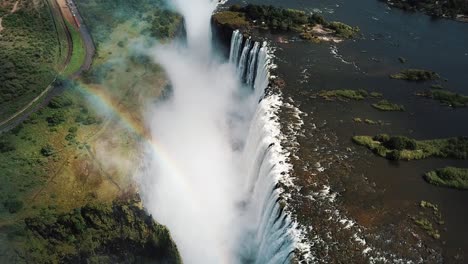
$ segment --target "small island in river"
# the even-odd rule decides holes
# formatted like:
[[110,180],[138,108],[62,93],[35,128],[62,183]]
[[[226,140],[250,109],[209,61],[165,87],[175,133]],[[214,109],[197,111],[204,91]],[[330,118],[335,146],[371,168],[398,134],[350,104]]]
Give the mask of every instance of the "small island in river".
[[360,31],[358,27],[353,27],[337,21],[330,22],[326,21],[323,17],[315,13],[309,14],[301,10],[287,9],[272,6],[260,5],[254,5],[250,4],[243,7],[236,5],[231,6],[228,10],[217,12],[213,17],[213,22],[217,25],[230,28],[231,30],[236,29],[242,29],[243,32],[249,32],[253,29],[277,30],[281,31],[297,33],[300,38],[316,43],[321,42],[341,42],[346,39],[350,39],[356,37]]

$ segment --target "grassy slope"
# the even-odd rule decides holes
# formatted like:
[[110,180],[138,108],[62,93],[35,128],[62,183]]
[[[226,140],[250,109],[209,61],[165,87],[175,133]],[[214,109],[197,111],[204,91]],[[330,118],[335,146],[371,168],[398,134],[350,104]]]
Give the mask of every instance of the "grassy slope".
[[67,76],[76,72],[79,70],[85,59],[85,49],[84,44],[79,31],[73,26],[69,23],[67,21],[66,25],[68,28],[72,37],[73,49],[72,55],[70,61],[63,74]]

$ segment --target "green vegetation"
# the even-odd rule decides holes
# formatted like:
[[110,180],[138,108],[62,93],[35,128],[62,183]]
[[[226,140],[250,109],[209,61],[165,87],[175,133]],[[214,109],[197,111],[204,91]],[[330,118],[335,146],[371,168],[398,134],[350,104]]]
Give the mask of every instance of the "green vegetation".
[[468,1],[464,0],[450,0],[446,1],[430,0],[419,1],[393,0],[380,0],[383,1],[388,2],[391,6],[403,9],[409,11],[415,11],[420,10],[432,16],[439,17],[446,17],[457,18],[457,15],[463,14],[468,16]]
[[405,109],[403,105],[400,105],[392,103],[386,100],[382,100],[378,102],[371,105],[375,108],[382,111],[405,111]]
[[412,219],[416,225],[423,229],[427,234],[435,239],[439,239],[440,238],[440,234],[438,230],[435,228],[434,227],[430,220],[426,218],[419,218],[413,217]]
[[330,22],[327,26],[327,28],[334,30],[335,30],[337,36],[343,38],[348,39],[352,38],[359,32],[359,28],[355,27],[354,28],[341,22]]
[[360,89],[362,90],[325,90],[321,91],[318,95],[323,98],[329,100],[336,99],[336,98],[340,99],[361,100],[365,99],[368,95],[367,91]]
[[438,169],[429,172],[425,174],[424,179],[428,182],[435,185],[440,186],[458,189],[468,190],[468,169],[464,168],[446,167],[447,168]]
[[0,120],[1,122],[26,105],[48,87],[53,80],[56,74],[57,62],[57,58],[60,57],[57,36],[49,9],[46,5],[40,2],[36,7],[32,1],[22,1],[22,5],[20,9],[10,15],[10,11],[13,5],[2,4],[2,8],[8,8],[8,12],[3,17],[2,25],[5,29],[1,32],[0,43]]
[[156,223],[146,212],[139,208],[138,203],[134,201],[115,202],[111,205],[103,204],[94,204],[75,209],[68,213],[58,213],[54,210],[43,208],[39,216],[25,219],[24,231],[15,233],[10,236],[21,236],[27,239],[19,251],[19,255],[34,263],[77,263],[84,259],[91,263],[146,263],[150,262],[167,263],[182,263],[176,247],[167,229],[163,226]]
[[381,134],[373,137],[369,136],[354,136],[352,139],[356,144],[365,146],[371,150],[377,155],[392,160],[415,160],[433,157],[445,158],[466,159],[468,158],[468,138],[464,137],[442,139],[426,140],[420,140],[420,141],[401,136],[390,136],[385,134]]
[[3,206],[7,209],[9,213],[13,214],[19,212],[23,207],[23,202],[15,197],[9,197],[3,202]]
[[[111,34],[113,29],[120,25],[132,20],[137,23],[143,26],[139,34],[147,36],[149,35],[158,39],[163,40],[174,37],[181,25],[182,19],[180,15],[171,11],[166,5],[166,1],[160,0],[103,0],[89,0],[87,1],[77,1],[77,4],[82,11],[83,18],[90,29],[93,38],[97,44],[98,49],[101,44],[108,39]],[[121,40],[120,47],[125,42]]]
[[160,40],[164,40],[169,39],[174,37],[177,30],[181,23],[182,18],[178,14],[168,10],[169,9],[156,8],[158,9],[152,9],[153,13],[151,15],[151,21],[150,19],[151,26],[150,30],[151,36],[156,38]]
[[86,54],[86,53],[83,41],[80,32],[73,26],[69,23],[67,21],[66,25],[68,28],[71,35],[73,46],[73,51],[71,56],[70,61],[65,70],[64,75],[67,76],[74,73],[78,71],[84,62]]
[[468,96],[463,95],[449,91],[437,89],[434,89],[429,92],[424,94],[425,97],[428,97],[450,106],[455,108],[460,107],[467,107],[468,105]]
[[430,87],[433,89],[444,89],[444,87],[440,84],[432,84]]
[[[120,124],[118,120],[103,115],[96,111],[88,97],[89,91],[84,92],[79,79],[72,83],[59,79],[56,83],[63,92],[51,100],[49,104],[32,114],[20,125],[0,135],[0,217],[2,232],[0,239],[0,263],[24,262],[45,263],[81,262],[85,259],[91,263],[115,263],[124,262],[145,263],[149,260],[165,263],[164,256],[168,256],[167,263],[179,263],[168,255],[178,256],[172,242],[167,242],[168,234],[164,227],[158,225],[136,205],[107,205],[118,199],[124,199],[134,194],[135,190],[129,177],[132,165],[124,166],[102,162],[109,157],[100,153],[104,148],[117,157],[127,158],[137,151],[139,137]],[[93,78],[87,85],[87,89],[96,89],[122,111],[127,111],[138,122],[140,117],[133,105],[139,106],[149,98],[157,98],[159,90],[167,84],[160,68],[147,58],[143,63],[131,60],[136,57],[128,47],[131,39],[144,38],[149,41],[175,33],[179,28],[180,16],[173,20],[161,8],[163,0],[98,0],[76,1],[91,29],[97,49],[90,74]],[[23,38],[7,44],[15,47],[14,52],[31,42],[20,43],[31,36],[40,39],[43,32],[19,32]],[[41,1],[24,1],[20,2],[20,11],[36,3],[38,8],[45,8],[44,19],[49,13]],[[35,61],[26,56],[34,66],[47,66],[41,58]],[[59,49],[51,43],[45,46],[52,56]],[[13,58],[11,68],[17,72],[23,68],[15,68],[19,65]],[[63,62],[61,57],[46,56],[53,62]],[[0,37],[0,53],[6,50]],[[57,43],[56,32],[45,36],[56,36],[52,39]],[[6,77],[1,71],[0,78]],[[4,67],[2,58],[0,67]],[[105,125],[101,125],[105,118]]]
[[224,11],[216,13],[213,17],[215,22],[220,25],[226,25],[232,28],[246,28],[257,27],[269,29],[299,32],[301,37],[308,40],[318,40],[317,36],[317,32],[314,32],[313,27],[319,25],[331,32],[324,33],[327,35],[331,34],[338,38],[347,39],[355,37],[359,31],[359,28],[350,26],[340,22],[328,22],[321,16],[317,14],[309,14],[300,10],[282,8],[273,6],[248,4],[242,7],[238,5],[234,5],[230,7],[229,11]]
[[[419,212],[419,217],[411,217],[413,223],[422,229],[430,236],[435,239],[440,239],[440,234],[436,227],[435,229],[435,224],[440,225],[446,224],[445,223],[442,218],[442,215],[439,209],[438,205],[422,200],[419,204],[420,208],[423,210]],[[428,210],[431,211],[429,214]]]
[[229,11],[224,11],[226,12],[220,12],[215,15],[218,22],[223,25],[228,25],[234,28],[242,28],[250,26],[250,22],[246,17],[245,13]]
[[369,119],[363,119],[359,117],[357,117],[353,119],[354,122],[359,123],[365,123],[371,125],[383,124],[382,123],[382,121],[376,121]]
[[423,70],[417,69],[408,69],[398,73],[390,75],[390,78],[394,79],[410,81],[422,81],[435,80],[440,78],[440,76],[436,73],[432,71]]
[[382,98],[383,96],[383,94],[381,93],[375,92],[371,92],[369,95],[374,98]]

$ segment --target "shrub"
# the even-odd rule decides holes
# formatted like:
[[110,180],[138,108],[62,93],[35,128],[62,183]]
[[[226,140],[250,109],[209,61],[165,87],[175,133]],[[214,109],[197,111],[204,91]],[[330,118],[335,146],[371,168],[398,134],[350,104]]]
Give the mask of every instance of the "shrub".
[[43,156],[48,157],[54,154],[55,151],[53,147],[49,144],[48,144],[41,148],[41,151],[40,151]]
[[23,207],[23,203],[22,201],[17,199],[18,198],[8,198],[3,204],[4,206],[11,214],[19,212]]
[[64,96],[57,96],[52,99],[49,103],[48,106],[51,108],[56,109],[65,107],[70,106],[74,103],[73,102],[71,98],[67,96],[63,95]]
[[57,112],[55,113],[54,113],[50,116],[46,118],[47,123],[48,121],[49,126],[56,126],[66,121],[62,113],[61,112]]
[[4,153],[8,152],[13,151],[16,149],[14,145],[9,141],[1,140],[0,143],[0,153]]
[[408,137],[398,136],[394,136],[383,142],[384,146],[389,149],[394,150],[402,150],[406,149],[410,150],[414,150],[417,148],[416,141],[412,139],[406,138]]

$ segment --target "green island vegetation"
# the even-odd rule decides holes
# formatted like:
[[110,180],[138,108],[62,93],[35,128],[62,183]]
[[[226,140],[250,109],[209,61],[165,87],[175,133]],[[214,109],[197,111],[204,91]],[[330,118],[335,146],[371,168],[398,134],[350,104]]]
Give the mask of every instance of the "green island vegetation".
[[370,97],[377,98],[382,98],[383,96],[383,94],[378,92],[372,92],[368,95],[370,95]]
[[435,239],[439,239],[440,237],[440,235],[439,230],[436,229],[433,224],[429,219],[422,217],[412,217],[412,219],[416,225],[423,229],[427,234]]
[[25,229],[17,229],[9,235],[15,240],[19,240],[20,245],[17,253],[22,257],[34,263],[78,263],[84,260],[88,263],[119,263],[125,259],[125,263],[147,263],[151,262],[166,263],[182,263],[177,248],[165,226],[157,224],[140,206],[137,200],[124,200],[122,201],[115,201],[111,204],[90,204],[70,211],[66,213],[59,213],[48,208],[41,208],[38,216],[25,218]]
[[363,100],[369,96],[369,93],[365,90],[361,89],[359,90],[324,90],[319,92],[318,95],[319,96],[324,99],[328,100],[341,99],[359,100]]
[[390,75],[390,78],[394,79],[410,81],[420,81],[418,82],[433,80],[440,79],[440,75],[435,72],[426,70],[416,69],[406,69],[408,70],[404,70],[399,73],[393,74]]
[[450,0],[446,1],[430,0],[419,1],[393,0],[380,0],[388,3],[389,5],[409,11],[422,11],[429,15],[437,17],[447,17],[455,19],[462,15],[468,16],[468,0]]
[[445,90],[437,89],[433,89],[428,92],[422,94],[422,96],[436,100],[443,104],[447,105],[454,108],[464,107],[468,107],[468,96]]
[[444,89],[443,85],[439,84],[433,84],[429,87],[431,87],[431,89]]
[[357,118],[353,118],[353,121],[356,123],[364,123],[370,125],[381,125],[384,123],[381,120],[377,121],[376,121],[369,119],[363,119],[359,117],[355,117]]
[[[129,204],[116,205],[116,201],[132,196],[137,192],[133,180],[128,177],[135,168],[124,162],[109,162],[109,152],[119,161],[125,161],[138,152],[141,136],[122,125],[120,119],[92,94],[96,90],[117,109],[128,114],[136,122],[142,122],[138,107],[149,98],[157,98],[168,83],[161,69],[147,58],[132,54],[129,39],[136,38],[152,40],[156,37],[172,37],[180,26],[180,16],[173,19],[159,15],[169,13],[162,10],[163,0],[135,1],[106,1],[88,0],[76,2],[87,22],[98,49],[91,70],[72,82],[59,77],[53,84],[63,92],[11,130],[0,133],[0,225],[2,231],[0,238],[0,263],[11,263],[20,258],[33,263],[48,263],[79,262],[86,258],[92,259],[95,263],[115,263],[119,260],[126,259],[139,262],[138,256],[156,258],[167,256],[173,258],[167,263],[177,263],[178,256],[165,228],[151,221],[144,211]],[[49,67],[51,75],[46,85],[55,77],[54,45],[58,46],[57,35],[52,22],[48,20],[51,24],[35,30],[24,31],[19,39],[12,39],[7,45],[25,47],[53,33],[50,44],[33,48],[41,53],[38,59],[34,60],[14,49],[3,49],[4,43],[0,37],[0,53],[16,54],[19,60],[11,59],[14,66],[5,68],[2,61],[0,68],[17,73],[19,63],[30,63],[37,67],[39,61],[47,59],[52,62],[39,65]],[[20,8],[15,14],[30,12],[26,8],[34,2],[40,2],[41,19],[47,20],[50,12],[40,1],[21,1]],[[45,77],[48,73],[38,73],[37,77],[29,79],[31,83]],[[35,15],[23,17],[27,21],[34,19]],[[3,26],[9,26],[5,22],[12,14],[3,19]],[[138,23],[143,16],[147,23]],[[123,247],[124,243],[130,243],[132,247]],[[39,26],[28,22],[28,27]],[[0,78],[5,77],[4,73],[0,71]],[[41,56],[47,52],[51,52],[49,56]],[[83,227],[81,217],[85,220]],[[164,28],[171,29],[167,33]]]
[[389,102],[389,101],[384,99],[376,103],[372,104],[373,107],[381,111],[405,111],[405,107],[403,105],[399,105],[394,103]]
[[429,183],[434,185],[464,190],[468,190],[468,169],[466,168],[447,167],[445,168],[438,169],[429,172],[424,175],[424,179]]
[[441,139],[425,140],[418,140],[412,139],[402,136],[390,136],[386,134],[381,134],[376,136],[354,136],[352,139],[354,143],[368,148],[373,151],[376,155],[392,160],[417,160],[431,157],[463,159],[468,159],[468,137],[458,137]]
[[438,205],[432,203],[427,201],[422,200],[419,204],[419,206],[422,210],[417,217],[413,215],[411,218],[414,224],[418,226],[426,232],[430,236],[435,239],[440,239],[440,233],[436,226],[440,226],[446,224],[442,217],[442,215],[439,209]]
[[53,81],[62,62],[57,34],[54,25],[53,19],[47,5],[41,1],[20,1],[16,11],[12,13],[14,1],[6,1],[0,4],[0,17],[2,17],[2,25],[3,29],[0,34],[0,122],[6,119],[25,106],[49,86]]
[[299,33],[301,38],[316,42],[324,41],[326,36],[331,37],[335,37],[341,39],[349,39],[357,36],[360,30],[356,27],[353,27],[338,21],[328,22],[321,16],[315,13],[310,14],[300,10],[282,8],[273,6],[248,4],[247,6],[234,5],[230,7],[228,11],[222,11],[214,14],[213,19],[216,24],[227,26],[233,29],[242,28],[250,28],[257,27],[267,29],[290,31]]

